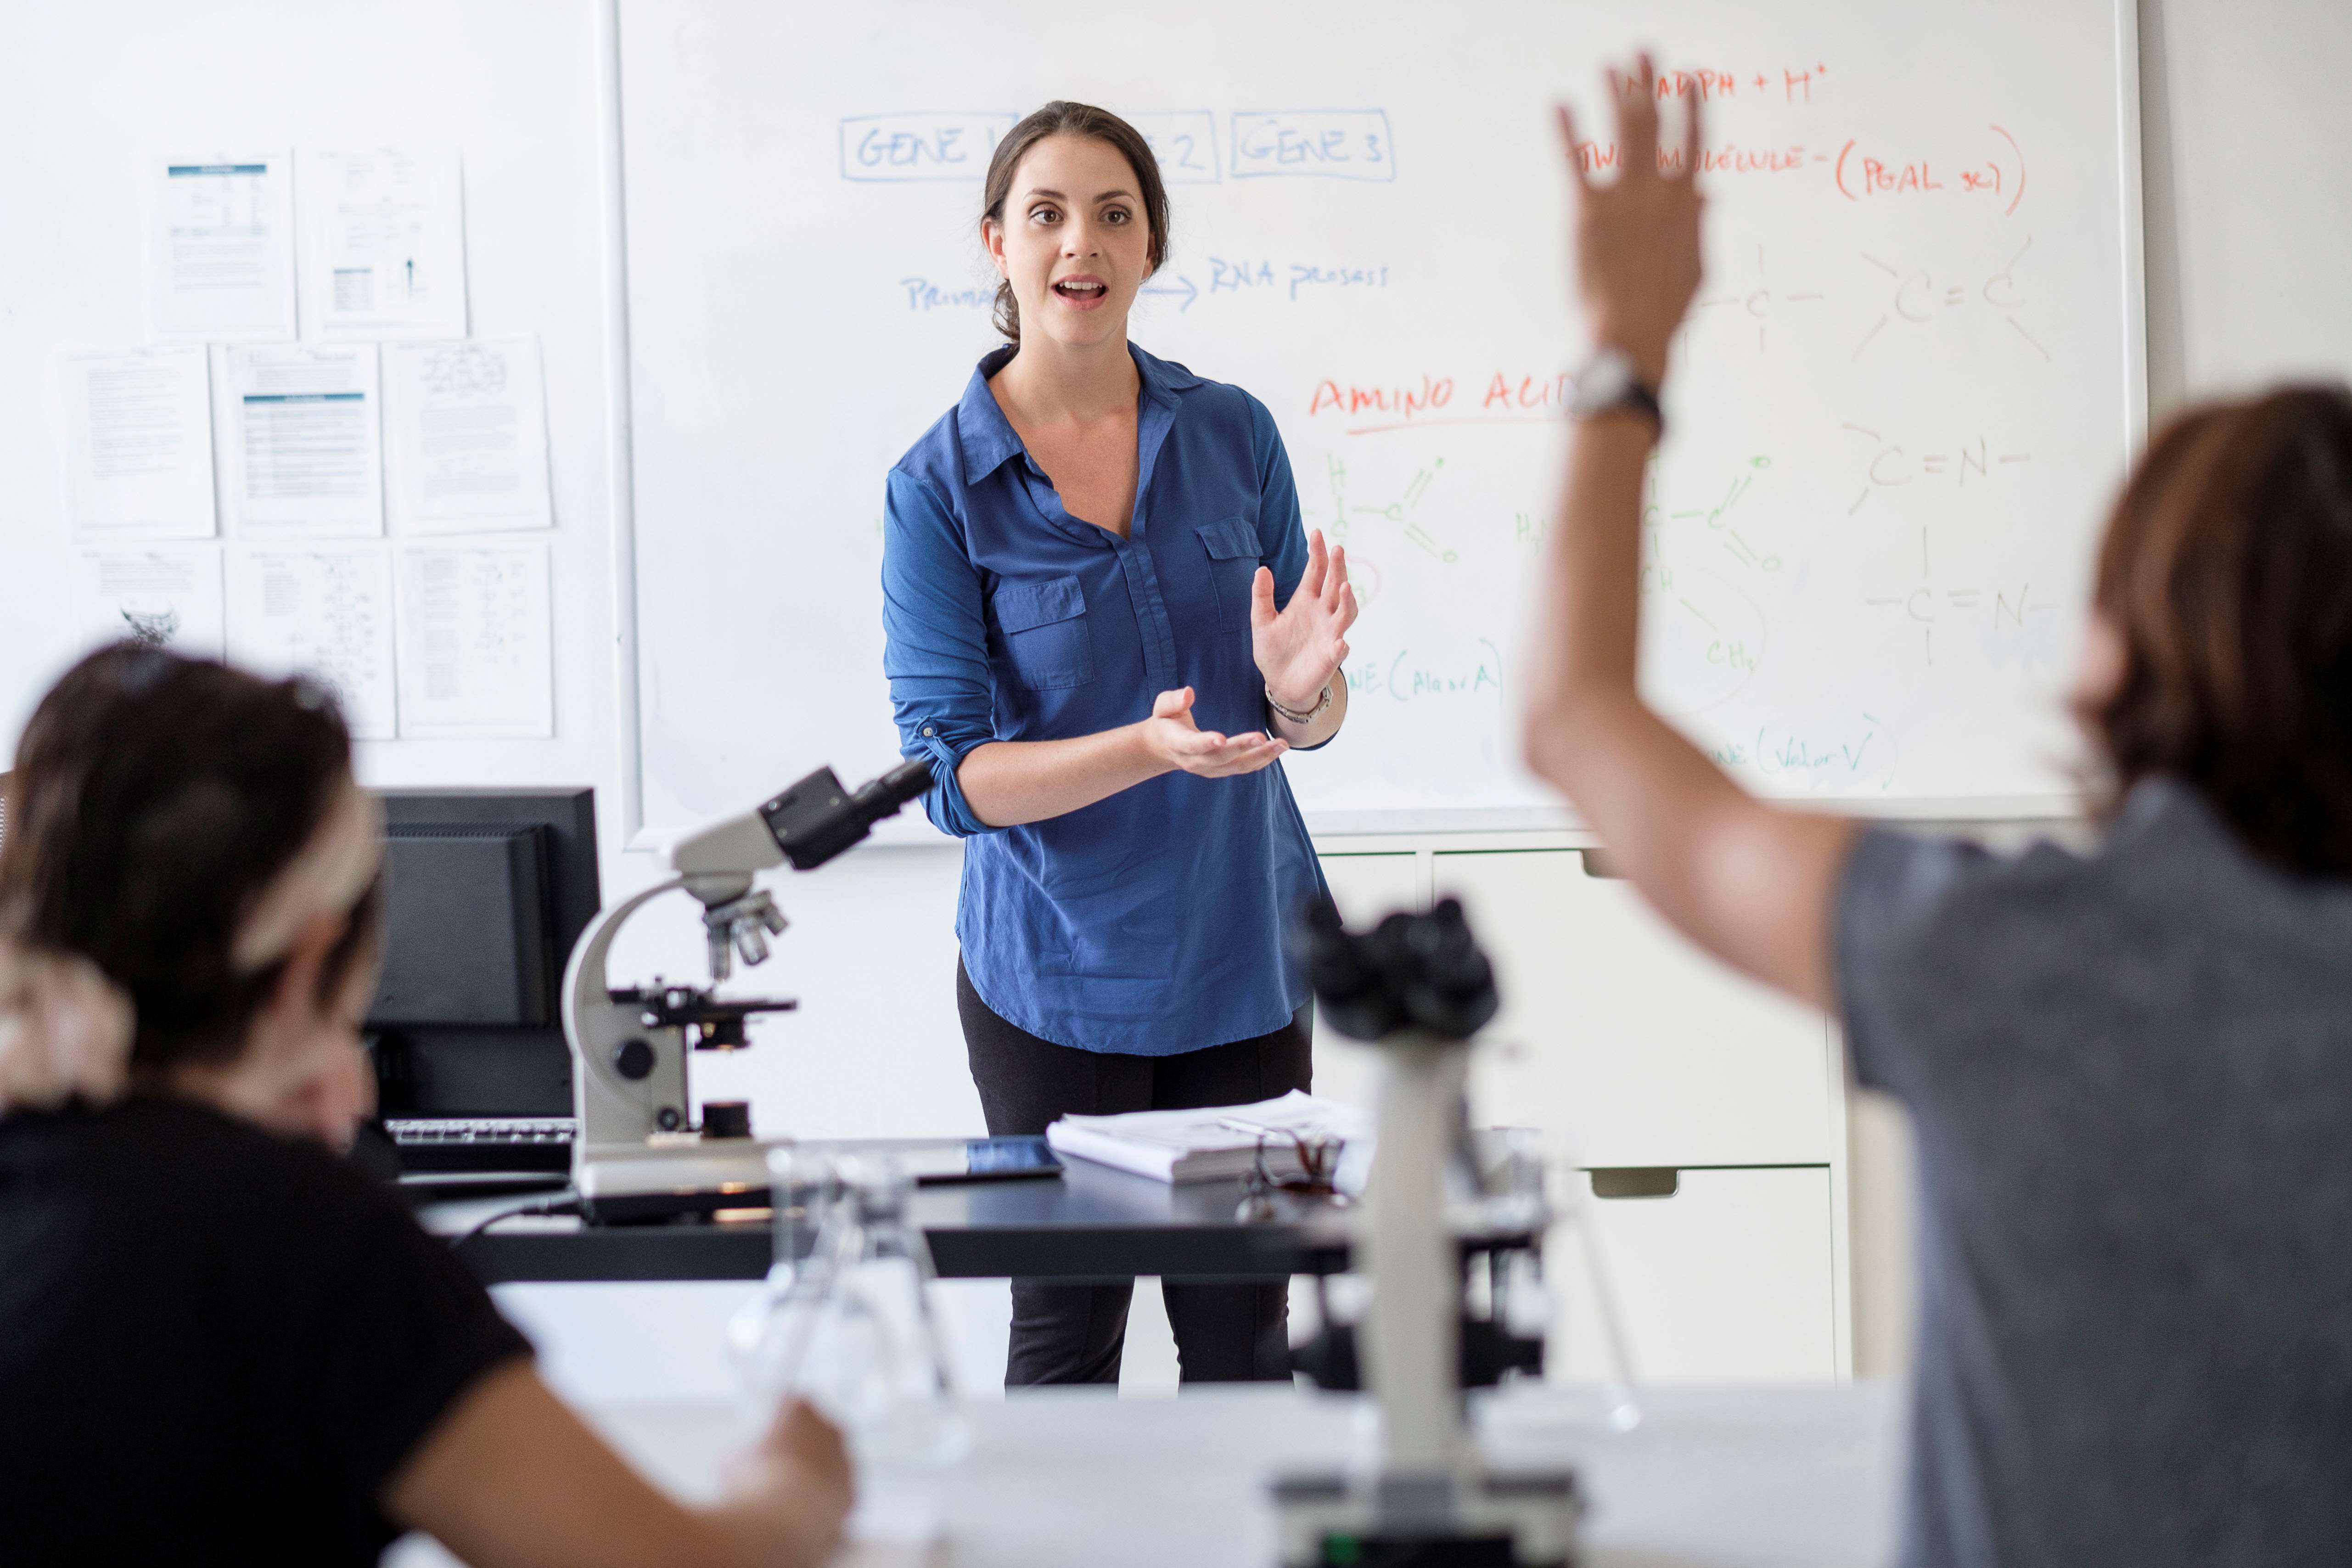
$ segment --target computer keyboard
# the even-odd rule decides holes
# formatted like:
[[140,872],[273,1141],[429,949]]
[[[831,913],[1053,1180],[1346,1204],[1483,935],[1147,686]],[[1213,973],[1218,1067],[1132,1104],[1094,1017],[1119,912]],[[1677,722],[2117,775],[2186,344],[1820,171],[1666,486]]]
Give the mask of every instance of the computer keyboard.
[[484,1117],[473,1118],[387,1119],[384,1123],[406,1171],[527,1171],[568,1169],[577,1122],[571,1117]]

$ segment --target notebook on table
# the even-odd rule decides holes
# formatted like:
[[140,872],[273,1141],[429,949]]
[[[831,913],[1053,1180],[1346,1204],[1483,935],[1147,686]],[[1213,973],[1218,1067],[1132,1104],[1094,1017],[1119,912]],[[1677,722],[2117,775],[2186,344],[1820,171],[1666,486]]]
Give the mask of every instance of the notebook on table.
[[1251,1173],[1263,1152],[1268,1174],[1278,1182],[1303,1173],[1299,1142],[1369,1145],[1372,1130],[1371,1117],[1360,1109],[1294,1090],[1279,1098],[1244,1105],[1093,1116],[1064,1116],[1048,1126],[1045,1138],[1055,1152],[1172,1184],[1234,1179]]

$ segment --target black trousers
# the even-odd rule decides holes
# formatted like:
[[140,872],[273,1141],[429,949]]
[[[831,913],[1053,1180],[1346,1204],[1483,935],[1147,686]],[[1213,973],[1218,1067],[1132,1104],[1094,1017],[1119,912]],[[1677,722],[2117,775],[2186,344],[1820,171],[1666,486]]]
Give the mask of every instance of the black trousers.
[[[957,983],[959,1014],[989,1130],[995,1136],[1038,1135],[1057,1117],[1246,1103],[1311,1087],[1311,1004],[1280,1029],[1258,1037],[1164,1058],[1091,1052],[1045,1041],[996,1015],[979,996],[959,958]],[[1077,1286],[1014,1279],[1006,1386],[1118,1382],[1132,1282]],[[1289,1380],[1286,1282],[1215,1284],[1162,1281],[1163,1298],[1176,1342],[1182,1382]]]

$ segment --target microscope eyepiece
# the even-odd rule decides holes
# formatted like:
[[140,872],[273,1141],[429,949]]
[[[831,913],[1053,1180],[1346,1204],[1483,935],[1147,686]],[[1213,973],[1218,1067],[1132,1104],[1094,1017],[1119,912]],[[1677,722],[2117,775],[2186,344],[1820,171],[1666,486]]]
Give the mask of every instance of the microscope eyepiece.
[[799,870],[816,868],[866,837],[873,824],[893,815],[931,787],[930,763],[920,758],[909,760],[850,793],[829,767],[818,769],[759,807],[759,814],[789,862]]

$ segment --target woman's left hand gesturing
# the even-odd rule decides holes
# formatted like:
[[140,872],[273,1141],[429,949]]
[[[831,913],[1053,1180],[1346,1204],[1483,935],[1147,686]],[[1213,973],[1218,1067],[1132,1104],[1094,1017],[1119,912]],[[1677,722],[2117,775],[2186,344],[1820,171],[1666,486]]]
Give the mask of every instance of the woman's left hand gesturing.
[[1273,573],[1261,565],[1254,578],[1251,619],[1254,656],[1269,694],[1283,705],[1297,710],[1311,710],[1349,655],[1344,636],[1358,616],[1358,605],[1348,580],[1344,547],[1328,550],[1319,530],[1309,535],[1309,562],[1286,609],[1276,611]]

